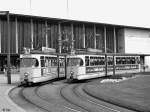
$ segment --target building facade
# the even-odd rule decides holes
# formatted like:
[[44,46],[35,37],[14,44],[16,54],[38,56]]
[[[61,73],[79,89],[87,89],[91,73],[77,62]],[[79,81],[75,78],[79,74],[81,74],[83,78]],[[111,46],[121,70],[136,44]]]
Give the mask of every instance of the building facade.
[[[17,67],[18,63],[17,59],[22,52],[24,47],[30,48],[31,49],[38,50],[42,48],[43,47],[54,48],[59,53],[65,53],[70,52],[72,46],[75,50],[80,49],[85,49],[89,48],[101,50],[102,53],[133,53],[150,54],[149,47],[150,49],[150,44],[147,43],[150,42],[150,29],[146,28],[141,28],[126,26],[108,24],[87,22],[83,21],[69,20],[55,18],[41,17],[26,15],[10,14],[10,44],[11,62],[12,66]],[[7,20],[6,16],[2,15],[0,17],[0,66],[1,70],[3,69],[3,65],[5,65],[7,60],[7,49],[8,51],[7,44],[8,37],[7,28]],[[149,62],[149,58],[147,59],[146,57],[147,62]],[[141,45],[140,49],[139,45]]]

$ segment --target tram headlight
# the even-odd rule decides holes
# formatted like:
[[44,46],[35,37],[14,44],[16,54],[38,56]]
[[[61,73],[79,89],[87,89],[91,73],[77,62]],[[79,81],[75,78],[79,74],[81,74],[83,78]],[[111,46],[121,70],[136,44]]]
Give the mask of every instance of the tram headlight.
[[74,73],[72,70],[70,73],[70,77],[72,80]]
[[28,73],[24,73],[25,78],[26,78],[30,75]]
[[69,73],[72,75],[75,73],[72,71]]

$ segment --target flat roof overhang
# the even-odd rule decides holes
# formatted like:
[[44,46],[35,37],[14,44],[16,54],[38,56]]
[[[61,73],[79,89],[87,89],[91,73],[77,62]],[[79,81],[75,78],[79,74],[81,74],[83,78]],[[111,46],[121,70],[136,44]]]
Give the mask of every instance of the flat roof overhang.
[[[27,18],[25,19],[29,19],[33,18],[43,21],[47,20],[47,21],[51,20],[51,21],[59,23],[59,22],[62,23],[66,23],[64,22],[69,23],[81,23],[84,24],[82,23],[89,24],[94,24],[106,26],[112,26],[124,28],[132,28],[137,29],[150,30],[150,28],[142,27],[131,26],[125,25],[112,24],[106,23],[95,22],[89,21],[84,21],[69,19],[59,18],[45,17],[40,16],[30,15],[18,14],[10,13],[10,17],[17,17],[15,16],[22,18],[23,19]],[[0,15],[3,16],[4,18],[4,15]]]

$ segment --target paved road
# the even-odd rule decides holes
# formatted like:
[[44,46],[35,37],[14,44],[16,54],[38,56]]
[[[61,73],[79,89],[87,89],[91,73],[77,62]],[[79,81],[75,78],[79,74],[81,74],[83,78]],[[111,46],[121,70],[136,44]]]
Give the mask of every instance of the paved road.
[[32,87],[23,88],[19,88],[13,89],[15,90],[10,93],[11,98],[23,108],[27,110],[29,112],[72,112],[133,112],[133,111],[114,105],[100,100],[95,98],[90,95],[86,93],[84,89],[89,85],[97,84],[101,79],[95,79],[97,80],[85,81],[73,83],[66,83],[65,80],[53,82],[45,85]]

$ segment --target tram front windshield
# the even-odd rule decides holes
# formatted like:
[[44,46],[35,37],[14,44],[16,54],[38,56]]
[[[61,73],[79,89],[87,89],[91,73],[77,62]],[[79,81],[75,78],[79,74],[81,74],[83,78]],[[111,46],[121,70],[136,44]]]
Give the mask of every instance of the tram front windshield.
[[20,63],[20,67],[38,67],[39,64],[37,59],[35,58],[21,58]]
[[79,58],[68,58],[67,61],[67,66],[82,66],[83,64],[83,60]]

